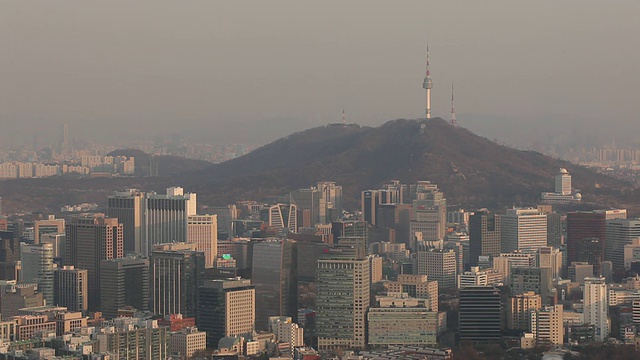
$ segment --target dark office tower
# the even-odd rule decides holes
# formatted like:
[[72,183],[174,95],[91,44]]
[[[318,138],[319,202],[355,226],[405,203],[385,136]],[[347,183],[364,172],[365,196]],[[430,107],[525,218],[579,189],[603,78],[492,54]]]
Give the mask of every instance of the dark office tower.
[[584,238],[578,242],[576,257],[574,262],[585,262],[593,266],[593,272],[595,276],[600,276],[601,272],[601,263],[604,259],[603,247],[599,238]]
[[187,317],[195,317],[197,310],[197,290],[203,284],[205,273],[205,258],[204,253],[190,250],[165,250],[161,251],[153,251],[151,257],[151,271],[150,276],[152,281],[153,301],[153,313],[164,316],[171,314],[181,314]]
[[376,225],[377,216],[376,213],[378,205],[382,203],[382,192],[379,190],[366,190],[361,192],[361,203],[362,219],[371,225]]
[[54,305],[67,307],[69,311],[85,312],[88,308],[88,271],[85,269],[76,269],[72,266],[65,266],[54,271]]
[[567,263],[568,265],[577,260],[577,251],[582,240],[588,238],[598,238],[602,247],[602,253],[606,253],[606,221],[616,219],[626,219],[626,210],[595,210],[593,211],[587,211],[571,212],[567,214],[567,236],[566,240],[567,250]]
[[459,341],[471,341],[477,343],[495,342],[501,340],[501,301],[499,289],[489,286],[468,286],[460,290],[459,315]]
[[330,245],[322,242],[298,241],[296,245],[297,247],[297,275],[299,283],[313,283],[316,279],[315,266],[317,261]]
[[562,236],[563,230],[562,225],[561,214],[554,212],[547,214],[547,242],[549,246],[553,246],[558,247],[562,244]]
[[144,217],[145,195],[137,190],[132,189],[124,192],[117,192],[108,197],[108,201],[107,216],[117,218],[123,225],[124,254],[136,253],[143,254],[142,246],[144,237]]
[[332,227],[331,231],[333,239],[333,243],[337,244],[340,238],[345,237],[361,237],[368,238],[368,224],[366,221],[358,220],[343,220],[341,221],[336,221],[332,222]]
[[19,238],[15,237],[13,232],[9,231],[0,231],[0,279],[5,280],[18,280],[18,266],[16,262],[20,260],[20,243]]
[[477,266],[478,262],[479,256],[499,256],[501,249],[500,217],[484,209],[477,211],[469,217],[469,254],[471,266]]
[[235,336],[252,333],[255,328],[255,319],[256,299],[255,288],[248,279],[234,278],[232,279],[206,280],[199,289],[197,324],[199,330],[207,332],[207,347],[216,348],[220,339],[226,336]]
[[88,269],[88,306],[91,311],[99,310],[100,300],[100,261],[123,257],[123,227],[116,218],[108,218],[101,214],[75,217],[66,225],[66,238],[64,264],[74,266],[80,269]]
[[295,241],[285,240],[281,241],[269,241],[259,242],[254,245],[253,252],[252,282],[255,287],[256,294],[259,304],[256,309],[256,328],[262,330],[268,329],[268,317],[273,316],[289,316],[293,318],[297,316],[297,245]]
[[122,258],[118,259],[104,260],[101,263],[101,278],[100,282],[101,290],[101,311],[106,319],[110,319],[116,317],[119,309],[126,306],[130,306],[138,310],[144,311],[148,310],[149,304],[149,263],[148,259],[140,258]]
[[379,204],[377,210],[377,218],[376,223],[378,228],[389,228],[395,230],[395,239],[397,243],[405,243],[408,247],[410,240],[410,222],[413,212],[413,207],[409,204]]

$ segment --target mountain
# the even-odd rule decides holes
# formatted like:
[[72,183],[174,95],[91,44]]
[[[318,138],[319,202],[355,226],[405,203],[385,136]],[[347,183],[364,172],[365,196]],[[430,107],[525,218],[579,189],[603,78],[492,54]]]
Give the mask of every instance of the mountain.
[[[359,208],[360,191],[379,187],[393,178],[407,184],[426,179],[437,184],[445,194],[449,204],[460,204],[469,208],[479,207],[500,208],[537,202],[542,191],[553,191],[555,175],[560,168],[567,168],[572,175],[574,188],[581,189],[584,203],[595,202],[600,206],[613,206],[640,197],[640,192],[632,197],[620,197],[621,189],[628,188],[629,184],[578,166],[531,151],[522,151],[502,146],[462,128],[450,126],[447,121],[437,118],[428,120],[392,120],[379,127],[333,124],[295,133],[259,148],[244,156],[219,164],[198,163],[189,169],[180,165],[187,160],[177,160],[179,168],[166,176],[98,179],[78,179],[59,177],[40,179],[19,179],[0,182],[0,195],[5,203],[30,209],[34,206],[53,208],[65,203],[96,202],[104,204],[109,193],[120,188],[137,188],[159,192],[172,185],[181,185],[188,191],[197,193],[199,203],[206,205],[222,205],[245,199],[263,200],[286,194],[292,190],[311,186],[320,181],[334,181],[343,186],[344,202],[347,208],[354,209]],[[123,155],[132,152],[118,152]]]
[[554,187],[554,176],[562,166],[573,174],[573,186],[582,190],[585,202],[602,191],[595,187],[620,188],[628,186],[622,182],[581,167],[531,151],[521,151],[499,145],[483,137],[478,136],[463,128],[453,127],[445,120],[437,118],[429,120],[392,120],[376,128],[353,125],[344,126],[337,124],[319,127],[293,134],[257,149],[246,155],[211,167],[185,179],[186,186],[198,193],[201,200],[213,203],[225,203],[241,199],[258,199],[268,195],[280,195],[294,189],[311,186],[318,181],[331,180],[343,186],[346,204],[353,208],[358,207],[360,190],[378,187],[393,178],[407,184],[422,180],[429,180],[437,184],[444,192],[452,205],[457,203],[472,206],[500,207],[524,203],[536,203],[542,191],[552,191]]
[[143,151],[136,149],[117,149],[106,155],[111,156],[126,156],[135,158],[135,176],[148,176],[150,172],[150,167],[153,163],[153,168],[159,176],[172,176],[204,169],[210,166],[210,162],[202,160],[188,159],[182,157],[169,155],[151,156]]

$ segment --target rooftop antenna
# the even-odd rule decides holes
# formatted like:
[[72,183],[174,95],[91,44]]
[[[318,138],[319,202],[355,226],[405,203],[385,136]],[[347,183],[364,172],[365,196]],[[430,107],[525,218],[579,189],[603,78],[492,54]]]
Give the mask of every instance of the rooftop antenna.
[[458,127],[458,125],[455,112],[454,103],[454,86],[452,82],[451,91],[451,115],[450,122],[452,126],[457,127]]

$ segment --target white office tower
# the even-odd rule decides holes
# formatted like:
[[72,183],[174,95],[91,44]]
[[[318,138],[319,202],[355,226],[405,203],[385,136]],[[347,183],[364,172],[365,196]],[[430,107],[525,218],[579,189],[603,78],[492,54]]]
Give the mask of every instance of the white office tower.
[[218,239],[217,234],[217,215],[191,215],[188,217],[187,232],[187,242],[196,245],[196,250],[205,253],[205,268],[214,268],[214,263],[217,257],[217,243]]
[[20,256],[22,264],[22,269],[20,273],[20,278],[22,283],[38,283],[38,292],[42,293],[47,305],[54,305],[54,275],[53,252],[53,245],[49,243],[35,244],[31,245],[25,243],[21,243],[20,248]]
[[584,292],[583,323],[595,325],[595,336],[596,340],[601,342],[606,340],[609,335],[609,326],[607,294],[608,291],[605,278],[601,277],[585,278]]
[[526,251],[537,251],[540,247],[547,246],[547,215],[540,213],[538,209],[530,208],[515,208],[507,210],[506,215],[501,215],[501,252],[512,252],[517,250]]
[[279,229],[288,229],[288,231],[293,233],[297,232],[297,206],[294,204],[277,204],[269,207],[268,214],[269,225]]
[[614,268],[620,268],[624,266],[624,246],[633,244],[633,240],[640,237],[640,219],[616,219],[614,220],[607,220],[606,225],[606,252],[605,259],[612,262]]
[[565,195],[570,195],[572,190],[571,180],[571,176],[565,168],[561,168],[555,178],[555,193]]

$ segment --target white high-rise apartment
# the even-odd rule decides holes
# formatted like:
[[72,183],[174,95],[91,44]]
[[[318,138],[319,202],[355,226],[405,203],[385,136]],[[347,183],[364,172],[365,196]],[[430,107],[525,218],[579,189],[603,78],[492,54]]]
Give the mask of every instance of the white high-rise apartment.
[[196,250],[205,253],[205,268],[213,268],[217,255],[217,245],[218,239],[217,232],[217,215],[191,215],[188,217],[187,230],[187,243],[196,244]]
[[584,323],[595,325],[595,337],[597,341],[603,341],[607,339],[609,335],[609,326],[607,294],[607,286],[604,277],[594,277],[592,278],[585,278],[584,291],[584,296],[583,319]]
[[540,247],[547,246],[547,215],[540,213],[538,209],[530,208],[515,208],[507,210],[506,215],[500,216],[501,226],[501,252],[511,252],[516,250],[537,251]]

